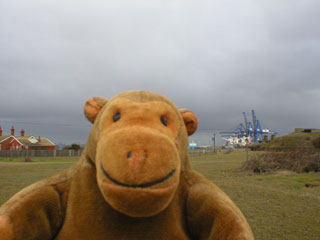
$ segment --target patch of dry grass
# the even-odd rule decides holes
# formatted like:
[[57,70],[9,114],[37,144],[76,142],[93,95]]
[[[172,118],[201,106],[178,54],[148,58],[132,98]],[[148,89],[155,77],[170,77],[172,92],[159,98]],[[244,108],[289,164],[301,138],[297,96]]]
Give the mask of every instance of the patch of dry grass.
[[308,148],[304,149],[297,149],[293,151],[277,152],[262,152],[252,155],[249,160],[245,162],[242,166],[243,169],[251,171],[258,173],[269,172],[279,170],[287,170],[294,171],[299,173],[312,171],[316,172],[320,172],[320,151],[313,149]]

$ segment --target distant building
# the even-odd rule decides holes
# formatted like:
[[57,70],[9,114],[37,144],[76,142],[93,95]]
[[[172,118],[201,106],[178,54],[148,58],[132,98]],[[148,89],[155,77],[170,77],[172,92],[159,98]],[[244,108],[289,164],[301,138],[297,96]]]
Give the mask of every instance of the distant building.
[[13,126],[12,125],[11,131],[11,135],[3,136],[1,126],[0,127],[0,151],[3,150],[27,150],[25,149],[34,150],[55,150],[56,148],[55,144],[53,142],[46,138],[39,137],[37,138],[33,136],[25,136],[25,131],[22,129],[20,133],[20,136],[15,136],[15,130]]
[[294,133],[320,133],[320,129],[310,128],[295,128]]

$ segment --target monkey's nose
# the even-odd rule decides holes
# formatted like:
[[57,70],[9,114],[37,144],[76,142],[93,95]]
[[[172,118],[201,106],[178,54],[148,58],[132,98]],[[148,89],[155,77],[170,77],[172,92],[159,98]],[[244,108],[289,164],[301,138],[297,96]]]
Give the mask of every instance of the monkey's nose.
[[133,158],[138,159],[147,159],[148,157],[148,152],[145,150],[141,150],[139,151],[134,151],[132,154],[132,151],[129,151],[127,154],[127,158],[129,159],[133,157]]
[[148,154],[146,150],[136,150],[134,151],[129,151],[127,154],[127,158],[129,162],[129,166],[131,170],[132,173],[135,174],[136,170],[137,169],[141,168],[146,162],[147,158],[148,158]]

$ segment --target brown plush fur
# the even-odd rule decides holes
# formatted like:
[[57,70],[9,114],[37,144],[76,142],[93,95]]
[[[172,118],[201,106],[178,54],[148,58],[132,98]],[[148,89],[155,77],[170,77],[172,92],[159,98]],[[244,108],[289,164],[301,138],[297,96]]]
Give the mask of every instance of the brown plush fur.
[[253,235],[242,213],[219,188],[191,169],[187,152],[188,141],[187,136],[192,134],[197,128],[197,119],[191,111],[185,109],[179,110],[169,99],[154,93],[143,91],[130,91],[118,95],[111,100],[99,97],[89,99],[85,106],[85,116],[94,124],[86,146],[79,162],[71,168],[55,176],[31,185],[14,196],[0,208],[0,239],[8,240],[49,239],[65,240],[74,239],[181,239],[252,240]]
[[2,231],[0,233],[1,233],[0,237],[1,237],[0,239],[3,240],[9,240],[13,239],[13,234],[12,227],[8,220],[4,217],[0,217],[0,224],[1,228],[0,228]]

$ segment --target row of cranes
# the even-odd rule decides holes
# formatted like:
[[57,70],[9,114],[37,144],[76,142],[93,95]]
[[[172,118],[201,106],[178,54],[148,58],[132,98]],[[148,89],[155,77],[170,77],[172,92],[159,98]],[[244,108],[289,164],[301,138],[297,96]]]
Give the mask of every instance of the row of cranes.
[[245,120],[245,124],[240,123],[236,129],[237,130],[231,131],[220,132],[222,138],[226,140],[226,145],[240,146],[244,146],[248,144],[264,141],[264,140],[268,139],[268,136],[274,136],[278,133],[265,129],[262,128],[260,122],[256,117],[255,111],[253,109],[252,111],[252,122],[249,122],[248,120],[245,112],[243,112],[244,120]]

